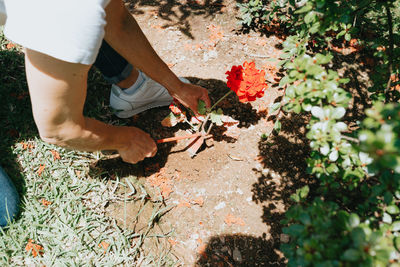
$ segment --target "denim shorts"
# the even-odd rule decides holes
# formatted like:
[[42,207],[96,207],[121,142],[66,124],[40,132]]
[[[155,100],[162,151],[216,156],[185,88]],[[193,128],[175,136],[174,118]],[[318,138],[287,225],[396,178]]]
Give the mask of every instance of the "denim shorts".
[[107,81],[112,84],[116,84],[125,79],[129,76],[132,71],[133,66],[130,64],[119,54],[105,41],[103,40],[98,54],[96,59],[94,65],[102,74]]
[[19,197],[17,192],[13,184],[10,179],[0,166],[0,227],[3,227],[7,225],[8,221],[12,220],[17,214],[19,209]]

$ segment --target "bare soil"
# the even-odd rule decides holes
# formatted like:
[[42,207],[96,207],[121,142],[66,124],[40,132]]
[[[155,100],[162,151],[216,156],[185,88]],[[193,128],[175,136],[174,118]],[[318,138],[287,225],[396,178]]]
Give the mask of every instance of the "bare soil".
[[[278,134],[272,133],[267,141],[261,138],[262,133],[271,134],[277,114],[268,114],[268,105],[280,100],[283,92],[277,90],[273,58],[278,58],[281,39],[274,35],[268,36],[253,32],[244,34],[238,24],[236,1],[210,1],[206,0],[192,1],[146,1],[128,0],[127,4],[155,49],[176,74],[208,89],[213,103],[228,91],[225,72],[235,65],[241,64],[245,61],[255,61],[257,67],[266,69],[270,86],[263,98],[248,104],[240,103],[233,94],[220,105],[225,114],[239,121],[238,129],[228,135],[224,134],[225,128],[215,128],[212,132],[213,136],[193,159],[185,150],[188,141],[161,144],[157,155],[136,165],[123,164],[118,158],[98,162],[93,168],[101,171],[113,179],[117,176],[121,179],[137,176],[153,200],[160,196],[160,186],[152,186],[151,179],[164,179],[164,186],[161,191],[170,190],[164,196],[165,205],[172,208],[158,221],[158,232],[170,235],[163,244],[168,246],[178,266],[286,266],[286,261],[279,249],[281,241],[286,242],[287,237],[281,234],[283,214],[290,204],[289,195],[305,183],[305,158],[309,152],[304,134],[307,118],[298,116],[292,117],[281,113],[282,131]],[[107,211],[123,226],[140,231],[146,227],[147,220],[152,214],[154,202],[148,201],[144,207],[136,202],[121,202],[108,205]],[[185,128],[181,125],[170,128],[163,127],[160,122],[169,112],[168,108],[157,108],[145,112],[133,118],[121,121],[126,124],[136,126],[148,132],[156,139],[185,134]],[[159,244],[152,244],[155,251]]]

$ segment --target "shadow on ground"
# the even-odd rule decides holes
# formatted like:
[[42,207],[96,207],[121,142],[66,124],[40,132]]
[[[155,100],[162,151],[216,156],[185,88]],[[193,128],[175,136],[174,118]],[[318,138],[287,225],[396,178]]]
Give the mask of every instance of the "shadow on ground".
[[312,181],[306,171],[307,166],[305,160],[309,156],[310,150],[308,141],[305,136],[307,123],[309,119],[306,115],[288,114],[279,119],[283,125],[279,134],[272,134],[268,139],[259,141],[259,160],[264,170],[255,170],[259,175],[258,182],[254,184],[252,189],[253,195],[253,201],[263,207],[263,212],[262,219],[269,229],[270,240],[274,240],[271,245],[272,249],[279,250],[281,239],[282,228],[285,226],[280,223],[287,209],[292,203],[290,196],[298,189]]
[[206,248],[201,254],[195,266],[199,267],[227,266],[227,267],[238,266],[286,266],[280,252],[276,250],[274,244],[270,241],[265,240],[263,237],[257,237],[239,234],[235,235],[224,235],[212,237],[207,244]]
[[[91,166],[93,171],[102,174],[103,178],[110,177],[125,177],[131,175],[139,177],[148,176],[158,171],[165,166],[172,149],[178,143],[174,142],[158,144],[158,151],[155,157],[146,159],[135,165],[125,163],[119,158],[104,159],[96,162]],[[150,134],[153,139],[156,140],[174,136],[177,131],[188,129],[187,124],[181,123],[173,127],[169,128],[162,126],[161,122],[170,112],[167,106],[160,108],[155,108],[128,119],[119,120],[112,116],[107,115],[107,120],[115,124],[137,127]],[[235,94],[231,94],[222,102],[217,106],[222,108],[224,114],[230,116],[239,121],[239,127],[247,128],[256,124],[260,120],[262,115],[257,114],[256,110],[248,103],[246,104],[239,102]],[[193,77],[187,77],[190,82],[208,89],[211,102],[214,103],[229,91],[225,81],[213,79],[201,79]],[[227,137],[222,134],[226,128],[222,127],[214,127],[211,132],[215,141],[222,141],[233,142],[234,139]],[[96,90],[88,93],[88,102],[90,98],[95,98]],[[186,111],[188,115],[191,112]],[[102,112],[107,114],[107,111]],[[99,101],[96,103],[103,103]]]
[[16,185],[18,193],[22,196],[26,190],[24,180],[21,174],[20,167],[16,160],[17,155],[13,153],[13,145],[21,140],[37,136],[37,131],[33,119],[25,75],[24,60],[24,55],[12,49],[13,50],[1,50],[0,53],[0,133],[1,140],[0,145],[0,164]]
[[151,8],[156,11],[153,13],[165,21],[163,28],[167,28],[173,26],[177,27],[181,32],[190,38],[194,39],[191,28],[190,19],[194,16],[200,16],[206,18],[222,12],[222,8],[225,6],[223,0],[189,0],[185,1],[165,0],[156,1],[152,0],[125,0],[125,2],[130,11],[133,15],[144,14],[145,12],[145,8]]

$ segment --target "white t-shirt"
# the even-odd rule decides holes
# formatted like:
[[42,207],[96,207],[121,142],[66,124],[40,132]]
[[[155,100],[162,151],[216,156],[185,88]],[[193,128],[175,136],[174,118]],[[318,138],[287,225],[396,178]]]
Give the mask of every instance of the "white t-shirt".
[[105,8],[110,0],[0,0],[0,23],[5,21],[5,26],[4,33],[8,39],[27,48],[43,53],[61,60],[73,63],[90,64],[94,63],[104,35],[105,17]]

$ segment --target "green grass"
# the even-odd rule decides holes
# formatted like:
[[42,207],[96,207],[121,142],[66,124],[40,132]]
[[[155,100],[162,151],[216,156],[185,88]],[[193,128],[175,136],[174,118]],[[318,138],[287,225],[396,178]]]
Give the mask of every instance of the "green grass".
[[[173,266],[175,261],[170,257],[168,247],[163,248],[156,253],[146,246],[146,239],[165,239],[168,235],[155,235],[152,231],[159,218],[169,209],[161,203],[156,203],[152,216],[148,220],[147,230],[137,233],[119,226],[115,219],[106,216],[105,210],[107,205],[116,201],[147,201],[139,181],[134,176],[135,183],[129,183],[129,179],[104,180],[90,171],[90,164],[104,156],[101,152],[91,153],[73,151],[47,144],[40,140],[33,120],[25,76],[23,55],[18,48],[6,49],[7,42],[0,30],[0,163],[15,183],[21,198],[21,211],[17,219],[0,231],[0,266],[133,266],[139,264],[143,266]],[[88,100],[85,106],[86,115],[114,124],[122,122],[113,119],[107,106],[109,87],[102,79],[99,73],[92,71],[89,80]],[[24,249],[30,238],[43,247],[43,254],[35,257]],[[106,251],[98,245],[104,240],[109,246]],[[47,206],[41,204],[43,199],[52,203]],[[32,144],[33,148],[24,148],[23,143]],[[56,160],[53,155],[56,150],[61,158]],[[38,169],[44,165],[44,170],[39,174]],[[117,195],[117,191],[123,191],[122,195]],[[126,198],[134,194],[136,198]]]

